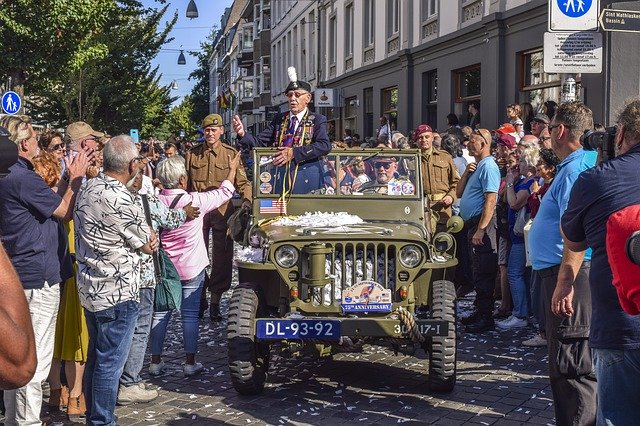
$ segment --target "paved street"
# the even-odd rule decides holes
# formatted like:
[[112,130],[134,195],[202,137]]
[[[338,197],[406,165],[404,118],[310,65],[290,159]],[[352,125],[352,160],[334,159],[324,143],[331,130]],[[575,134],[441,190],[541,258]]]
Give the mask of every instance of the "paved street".
[[[394,355],[391,350],[366,345],[363,353],[339,354],[332,360],[317,360],[310,357],[287,359],[276,357],[272,362],[268,384],[262,396],[240,397],[231,386],[226,364],[225,324],[210,326],[207,316],[203,322],[199,360],[206,364],[207,370],[200,377],[188,379],[183,376],[181,366],[183,358],[177,315],[173,320],[166,344],[170,345],[165,357],[169,370],[165,376],[150,380],[145,366],[144,375],[148,382],[160,389],[161,396],[152,403],[117,408],[118,423],[123,425],[144,424],[148,425],[263,424],[364,424],[390,424],[403,423],[449,425],[468,424],[553,424],[552,400],[546,372],[546,348],[528,349],[519,343],[533,334],[533,328],[514,332],[492,332],[477,336],[462,334],[459,343],[458,379],[455,391],[449,394],[432,394],[426,388],[426,363],[422,352],[414,356]],[[468,296],[459,303],[461,312],[469,310],[472,296]]]

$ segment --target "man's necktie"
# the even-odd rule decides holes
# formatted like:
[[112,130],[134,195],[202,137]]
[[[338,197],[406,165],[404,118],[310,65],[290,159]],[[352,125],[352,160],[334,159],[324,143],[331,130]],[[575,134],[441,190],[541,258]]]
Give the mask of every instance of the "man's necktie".
[[287,132],[286,137],[283,142],[282,146],[286,147],[290,147],[293,146],[294,136],[296,128],[297,118],[295,115],[291,115],[290,124]]

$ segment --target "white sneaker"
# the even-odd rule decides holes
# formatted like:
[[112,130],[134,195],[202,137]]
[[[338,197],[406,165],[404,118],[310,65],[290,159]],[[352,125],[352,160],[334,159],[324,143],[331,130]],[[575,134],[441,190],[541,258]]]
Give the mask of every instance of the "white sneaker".
[[183,367],[184,375],[187,376],[192,376],[199,373],[204,369],[203,365],[199,362],[194,363],[196,364],[184,364]]
[[134,403],[146,403],[151,401],[159,396],[158,390],[146,389],[145,384],[141,382],[131,386],[120,386],[117,401],[117,405],[128,405]]
[[547,344],[547,339],[543,337],[539,334],[536,334],[535,336],[529,339],[522,342],[523,346],[530,347],[539,347],[546,346]]
[[164,373],[166,367],[164,361],[159,361],[161,362],[156,364],[154,363],[150,363],[149,368],[149,373],[153,376],[159,376]]
[[505,320],[496,323],[496,327],[502,330],[508,330],[526,327],[528,325],[528,321],[525,319],[521,319],[515,316],[511,315],[510,317]]

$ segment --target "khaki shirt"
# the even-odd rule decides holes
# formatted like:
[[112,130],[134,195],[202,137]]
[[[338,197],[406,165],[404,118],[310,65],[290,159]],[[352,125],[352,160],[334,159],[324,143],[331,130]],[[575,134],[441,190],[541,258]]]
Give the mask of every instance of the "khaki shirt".
[[440,201],[446,196],[451,196],[454,202],[456,199],[456,187],[460,177],[452,158],[447,152],[433,148],[431,155],[424,153],[421,156],[421,162],[423,182],[423,189],[425,197],[429,199],[429,207],[434,211],[440,213],[440,219],[446,221],[451,215],[451,206],[445,207]]
[[[186,166],[188,178],[188,191],[193,191],[202,192],[219,188],[221,184],[226,178],[230,170],[229,163],[231,158],[235,157],[237,150],[230,146],[222,143],[217,149],[208,148],[206,143],[193,148],[187,153],[186,160]],[[242,164],[240,164],[237,170],[235,181],[232,182],[236,190],[241,196],[243,200],[252,201],[252,188]],[[229,202],[222,205],[218,210],[224,215],[228,208]]]

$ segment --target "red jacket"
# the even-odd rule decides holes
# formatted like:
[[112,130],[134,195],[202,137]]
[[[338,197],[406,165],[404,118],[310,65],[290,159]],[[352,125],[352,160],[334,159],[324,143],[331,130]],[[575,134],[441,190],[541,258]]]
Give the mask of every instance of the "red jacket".
[[633,205],[613,213],[609,218],[607,222],[607,227],[606,246],[609,262],[613,275],[613,284],[616,288],[618,296],[621,306],[625,312],[631,315],[635,315],[640,314],[640,266],[631,262],[627,256],[626,249],[627,240],[631,234],[640,229],[640,205]]

